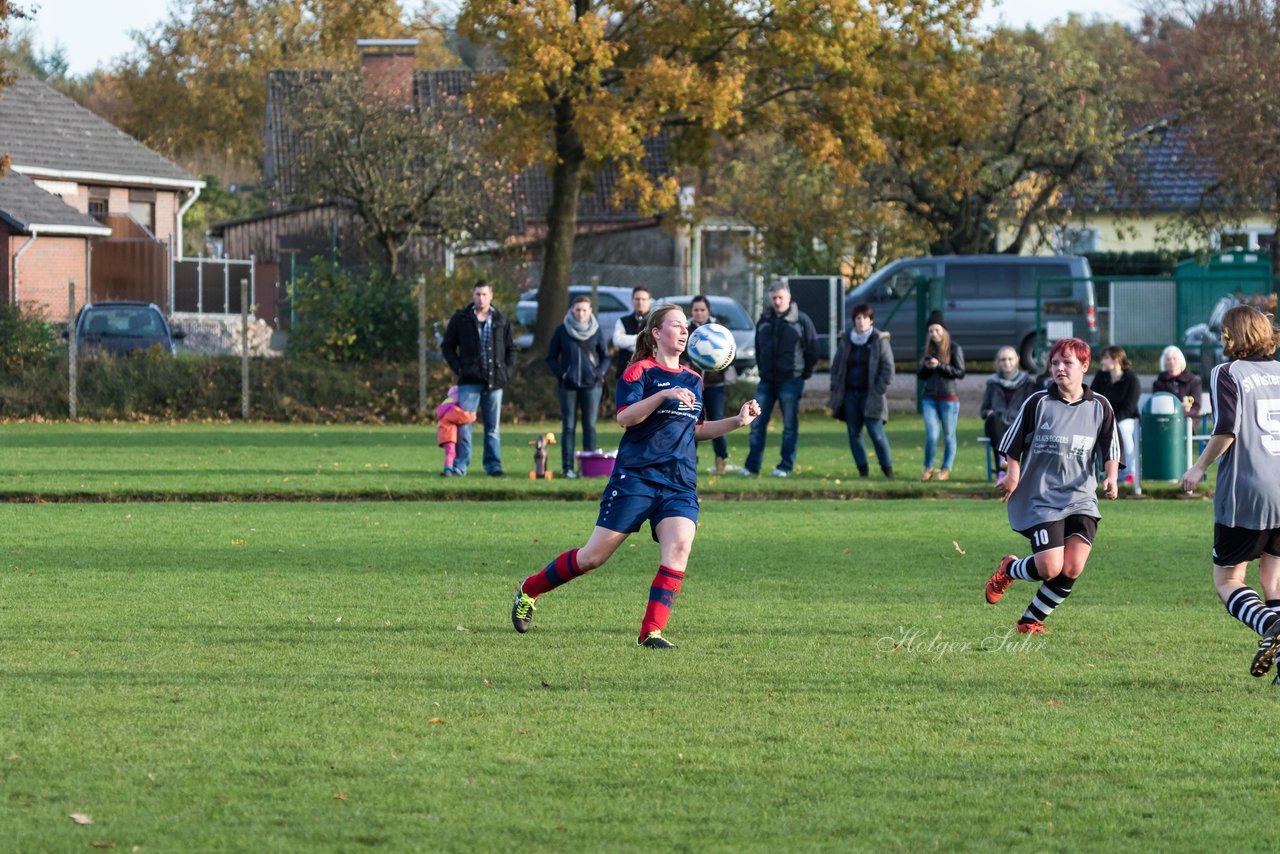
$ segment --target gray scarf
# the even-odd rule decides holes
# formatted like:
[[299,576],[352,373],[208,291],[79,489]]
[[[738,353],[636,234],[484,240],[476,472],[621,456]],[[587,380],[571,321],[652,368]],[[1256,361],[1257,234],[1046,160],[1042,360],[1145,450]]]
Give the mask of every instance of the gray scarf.
[[1002,377],[998,371],[988,380],[1008,390],[1013,390],[1019,387],[1031,378],[1024,370],[1019,370],[1012,376],[1008,378]]
[[859,333],[852,329],[849,330],[849,336],[851,343],[855,346],[864,346],[870,338],[876,332],[873,325],[864,333]]
[[599,324],[594,314],[590,315],[588,321],[584,323],[579,323],[574,319],[571,310],[565,314],[564,326],[570,336],[579,341],[586,341],[593,337],[599,330]]

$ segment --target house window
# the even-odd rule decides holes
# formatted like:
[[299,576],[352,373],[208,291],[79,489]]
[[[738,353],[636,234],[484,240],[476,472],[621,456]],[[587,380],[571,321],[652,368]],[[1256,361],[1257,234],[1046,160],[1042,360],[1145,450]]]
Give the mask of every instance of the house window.
[[1216,237],[1216,248],[1223,250],[1238,249],[1251,251],[1270,251],[1276,244],[1275,230],[1266,226],[1248,226],[1237,230],[1220,232]]
[[130,190],[128,211],[132,218],[154,235],[155,231],[155,207],[156,195],[155,191],[137,190]]
[[1092,227],[1063,227],[1058,230],[1057,239],[1057,249],[1062,254],[1077,255],[1100,251],[1101,242],[1099,229]]
[[89,186],[88,191],[88,211],[89,215],[102,221],[110,211],[109,198],[111,189],[100,186]]

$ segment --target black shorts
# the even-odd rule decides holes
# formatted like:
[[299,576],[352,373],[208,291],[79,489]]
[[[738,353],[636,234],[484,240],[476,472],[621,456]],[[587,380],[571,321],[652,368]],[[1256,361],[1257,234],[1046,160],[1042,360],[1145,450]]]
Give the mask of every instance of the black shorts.
[[1265,553],[1274,557],[1280,557],[1280,530],[1263,531],[1238,527],[1230,527],[1215,523],[1214,530],[1212,559],[1215,566],[1230,567],[1257,559]]
[[1092,517],[1077,514],[1019,531],[1031,541],[1033,554],[1064,547],[1067,538],[1076,535],[1092,546],[1096,535],[1098,520]]

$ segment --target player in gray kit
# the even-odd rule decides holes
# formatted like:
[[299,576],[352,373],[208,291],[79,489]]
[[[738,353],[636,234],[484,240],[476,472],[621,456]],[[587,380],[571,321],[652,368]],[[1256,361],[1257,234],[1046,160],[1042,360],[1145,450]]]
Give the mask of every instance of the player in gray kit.
[[998,450],[1008,458],[1008,471],[998,487],[1006,504],[1011,527],[1031,540],[1032,554],[1022,559],[1006,554],[985,586],[986,602],[996,604],[1014,580],[1041,582],[1037,593],[1015,627],[1023,634],[1049,633],[1043,622],[1067,597],[1089,558],[1099,519],[1094,459],[1100,460],[1104,471],[1103,491],[1108,499],[1117,498],[1117,477],[1123,458],[1113,410],[1107,400],[1083,385],[1092,355],[1088,343],[1071,337],[1057,341],[1049,353],[1051,386],[1030,396],[1002,438]]
[[[1213,577],[1215,586],[1230,615],[1262,636],[1249,671],[1256,678],[1268,673],[1280,652],[1280,364],[1273,359],[1280,341],[1280,331],[1272,316],[1244,304],[1228,310],[1222,321],[1222,337],[1228,362],[1213,369],[1210,384],[1215,423],[1211,440],[1179,482],[1184,491],[1193,492],[1211,463],[1220,458],[1214,497]],[[1265,602],[1245,583],[1247,565],[1259,558],[1259,574]]]

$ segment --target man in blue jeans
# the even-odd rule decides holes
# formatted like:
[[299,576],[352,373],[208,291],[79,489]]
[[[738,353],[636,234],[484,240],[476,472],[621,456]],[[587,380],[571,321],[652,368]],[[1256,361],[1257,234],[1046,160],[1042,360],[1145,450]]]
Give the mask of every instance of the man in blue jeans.
[[817,361],[817,335],[812,321],[793,301],[788,285],[780,280],[770,287],[770,306],[763,311],[756,328],[755,342],[760,379],[755,395],[760,407],[760,414],[751,425],[748,456],[740,473],[746,476],[756,475],[760,472],[769,421],[776,401],[781,406],[783,425],[780,462],[772,472],[773,477],[787,477],[794,468],[798,441],[798,412],[805,381],[811,376]]
[[[487,474],[494,477],[505,477],[502,467],[499,428],[503,389],[513,367],[516,353],[510,323],[504,314],[492,305],[493,291],[488,281],[480,280],[473,287],[473,303],[457,311],[448,322],[442,344],[443,356],[457,377],[460,408],[475,411],[484,428],[483,466]],[[473,424],[459,425],[457,452],[453,474],[465,476],[471,460]]]

